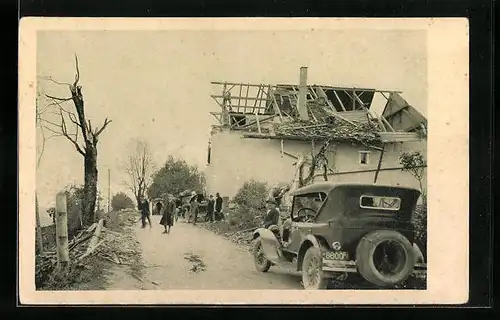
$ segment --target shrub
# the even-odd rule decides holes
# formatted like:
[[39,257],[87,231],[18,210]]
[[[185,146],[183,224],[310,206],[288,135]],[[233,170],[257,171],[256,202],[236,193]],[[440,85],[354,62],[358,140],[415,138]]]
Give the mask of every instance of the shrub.
[[118,211],[122,209],[125,209],[134,208],[134,203],[132,199],[124,193],[123,192],[119,192],[113,196],[111,203],[113,210]]
[[416,206],[415,210],[412,217],[412,222],[415,228],[415,241],[421,250],[425,258],[427,255],[427,202],[424,197],[423,203]]
[[232,200],[232,202],[235,206],[229,212],[230,220],[228,221],[231,226],[238,226],[235,228],[240,230],[259,226],[262,222],[263,216],[265,212],[265,201],[269,194],[269,189],[267,183],[251,180],[245,182],[241,188],[237,192],[235,196]]
[[238,206],[241,206],[253,208],[264,208],[264,203],[269,193],[269,189],[267,183],[263,182],[259,182],[254,180],[244,182],[242,187],[238,190],[235,196],[232,201]]

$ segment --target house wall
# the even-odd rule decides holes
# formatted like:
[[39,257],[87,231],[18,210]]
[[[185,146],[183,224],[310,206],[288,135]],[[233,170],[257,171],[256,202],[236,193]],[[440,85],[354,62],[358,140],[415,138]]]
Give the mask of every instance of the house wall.
[[[329,177],[331,181],[346,182],[351,181],[373,183],[381,152],[376,150],[370,150],[365,147],[347,144],[339,144],[335,147],[334,155],[330,156],[329,160],[335,167],[336,174]],[[403,172],[399,169],[394,170],[394,168],[400,168],[399,157],[403,152],[420,151],[426,158],[426,145],[424,141],[417,141],[415,142],[410,142],[386,144],[380,171],[377,178],[377,183],[384,184],[411,187],[419,189],[419,183],[409,172]],[[369,151],[369,159],[368,164],[359,164],[359,155],[360,151]],[[426,176],[423,181],[424,187],[426,184]]]
[[[205,170],[207,185],[207,191],[210,195],[218,192],[223,196],[233,197],[244,182],[253,179],[259,181],[267,181],[271,184],[279,182],[288,182],[293,177],[294,169],[294,159],[285,155],[281,157],[279,140],[250,139],[242,138],[241,132],[224,130],[226,131],[214,133],[211,137],[211,162]],[[304,148],[305,143],[301,144],[293,144],[290,152],[297,152]]]
[[[244,182],[251,179],[259,181],[266,181],[271,185],[282,182],[290,182],[293,178],[295,173],[294,158],[281,154],[280,140],[242,138],[241,132],[227,130],[214,133],[211,138],[211,162],[207,167],[205,171],[207,179],[207,192],[213,194],[218,192],[223,196],[233,197]],[[341,182],[351,181],[373,183],[375,173],[380,155],[380,151],[370,150],[361,146],[343,143],[332,146],[328,155],[330,164],[338,174],[328,176],[329,180]],[[413,187],[419,189],[418,183],[411,174],[400,170],[383,170],[393,168],[400,168],[399,155],[405,151],[421,151],[426,157],[426,145],[424,141],[415,142],[393,143],[386,146],[380,172],[376,183]],[[298,156],[306,152],[311,152],[312,146],[311,142],[295,141],[283,141],[283,147],[284,151]],[[368,164],[359,164],[359,151],[370,151]],[[322,144],[316,143],[314,147],[318,150]],[[318,177],[318,181],[323,179]]]

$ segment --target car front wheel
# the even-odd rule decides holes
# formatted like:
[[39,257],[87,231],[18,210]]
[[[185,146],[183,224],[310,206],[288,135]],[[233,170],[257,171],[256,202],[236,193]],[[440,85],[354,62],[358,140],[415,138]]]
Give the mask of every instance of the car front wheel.
[[266,272],[270,269],[271,265],[271,262],[266,258],[262,247],[262,243],[260,237],[258,237],[254,242],[253,250],[254,262],[256,269],[261,272]]
[[325,275],[322,269],[322,258],[321,253],[319,249],[314,247],[310,247],[305,254],[302,267],[302,281],[304,289],[309,290],[317,290],[326,289],[328,284],[328,279]]

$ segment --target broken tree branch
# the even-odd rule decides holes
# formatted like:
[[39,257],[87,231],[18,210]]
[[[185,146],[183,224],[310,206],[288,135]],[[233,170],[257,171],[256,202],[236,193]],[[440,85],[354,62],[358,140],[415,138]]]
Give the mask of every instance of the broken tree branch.
[[103,131],[107,126],[108,124],[112,122],[112,120],[108,120],[108,118],[106,118],[103,125],[100,129],[96,129],[96,133],[95,131],[94,136],[98,137]]
[[95,248],[97,246],[97,242],[100,236],[101,231],[103,226],[103,219],[100,219],[97,224],[93,235],[92,238],[89,243],[87,250],[85,254],[86,255],[90,254]]
[[71,96],[70,98],[61,98],[53,96],[46,94],[45,93],[46,97],[47,97],[54,100],[63,101],[63,102],[72,100]]

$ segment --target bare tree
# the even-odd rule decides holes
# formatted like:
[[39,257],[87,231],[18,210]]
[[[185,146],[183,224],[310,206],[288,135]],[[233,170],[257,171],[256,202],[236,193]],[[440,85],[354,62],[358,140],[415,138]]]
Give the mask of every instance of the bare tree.
[[[93,127],[91,121],[86,118],[84,101],[82,93],[82,88],[79,84],[80,76],[78,58],[75,54],[75,61],[76,73],[74,82],[71,84],[58,82],[50,78],[45,79],[60,85],[67,85],[72,96],[66,98],[45,94],[45,97],[49,99],[50,103],[43,108],[43,112],[49,112],[55,115],[59,119],[55,121],[51,121],[44,118],[40,118],[43,128],[51,132],[56,136],[62,136],[72,143],[78,153],[82,155],[84,159],[84,193],[83,214],[84,222],[87,223],[91,222],[94,216],[97,194],[97,184],[98,178],[97,159],[98,151],[97,147],[100,136],[111,121],[106,118],[101,126]],[[69,101],[73,102],[76,113],[67,109],[64,104]],[[83,143],[79,141],[83,138]]]
[[125,184],[133,193],[138,204],[150,185],[154,167],[150,148],[147,142],[139,140],[133,141],[133,149],[132,154],[128,156],[125,166],[126,179]]
[[[45,128],[43,124],[43,120],[46,113],[48,112],[46,108],[41,108],[41,102],[40,95],[37,93],[35,105],[36,126],[40,131],[41,138],[40,140],[40,144],[37,148],[37,159],[36,166],[37,170],[39,169],[41,162],[45,149],[46,141],[51,138],[56,136],[45,133]],[[35,190],[35,204],[36,226],[36,237],[38,250],[40,254],[44,254],[43,237],[41,227],[40,218],[38,198],[38,194]]]

